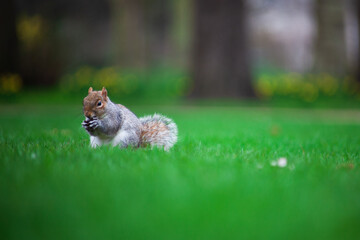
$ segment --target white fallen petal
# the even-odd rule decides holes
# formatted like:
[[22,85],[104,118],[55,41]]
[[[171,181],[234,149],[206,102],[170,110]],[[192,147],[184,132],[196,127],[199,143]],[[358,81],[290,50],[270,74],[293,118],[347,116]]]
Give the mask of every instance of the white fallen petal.
[[277,166],[277,162],[275,161],[273,161],[269,164],[272,166]]
[[283,157],[281,158],[279,158],[277,162],[277,166],[282,167],[286,167],[287,165],[287,159]]

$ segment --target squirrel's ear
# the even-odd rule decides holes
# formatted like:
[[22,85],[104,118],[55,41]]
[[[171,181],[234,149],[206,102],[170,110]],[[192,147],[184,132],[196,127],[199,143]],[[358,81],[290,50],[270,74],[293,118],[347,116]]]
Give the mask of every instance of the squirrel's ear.
[[102,89],[102,96],[106,101],[107,97],[107,91],[104,86]]
[[88,90],[88,94],[92,92],[93,90],[93,88],[91,86]]

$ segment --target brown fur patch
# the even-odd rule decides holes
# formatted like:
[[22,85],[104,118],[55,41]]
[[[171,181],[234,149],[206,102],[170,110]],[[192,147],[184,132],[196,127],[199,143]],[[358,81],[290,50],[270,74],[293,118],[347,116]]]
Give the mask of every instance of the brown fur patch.
[[[93,92],[89,92],[87,97],[84,98],[83,103],[83,111],[85,116],[88,117],[93,117],[95,116],[100,117],[105,113],[105,109],[107,104],[107,99],[104,99],[101,91],[91,91]],[[97,106],[97,104],[100,99],[102,102],[102,106],[100,107]]]
[[141,145],[144,146],[148,145],[150,139],[155,139],[160,133],[164,134],[164,133],[168,134],[169,129],[168,128],[163,122],[149,122],[145,124],[144,124],[142,129],[140,137],[141,141]]

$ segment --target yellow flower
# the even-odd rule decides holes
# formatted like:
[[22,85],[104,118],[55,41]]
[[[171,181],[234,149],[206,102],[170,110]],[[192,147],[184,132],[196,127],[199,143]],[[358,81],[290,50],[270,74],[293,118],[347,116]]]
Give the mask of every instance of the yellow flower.
[[264,77],[260,77],[256,85],[256,92],[262,97],[270,97],[272,96],[274,91],[273,91],[271,82],[270,81],[266,76],[262,76]]
[[22,81],[21,77],[17,74],[5,74],[0,77],[0,88],[1,92],[6,93],[16,93],[20,91],[22,87]]
[[117,73],[113,67],[107,67],[98,71],[95,76],[95,81],[96,85],[108,87],[109,88],[115,86],[118,80],[120,80]]
[[19,20],[17,24],[17,33],[19,37],[19,38],[23,43],[26,48],[31,48],[42,38],[44,34],[43,35],[45,24],[45,23],[43,19],[40,15],[30,16],[23,15]]

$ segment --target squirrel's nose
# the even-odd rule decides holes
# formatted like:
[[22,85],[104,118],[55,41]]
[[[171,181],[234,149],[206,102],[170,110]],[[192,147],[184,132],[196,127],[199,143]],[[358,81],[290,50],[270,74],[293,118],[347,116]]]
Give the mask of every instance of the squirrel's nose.
[[85,117],[90,118],[94,117],[92,116],[94,115],[90,112],[86,112],[84,113]]

